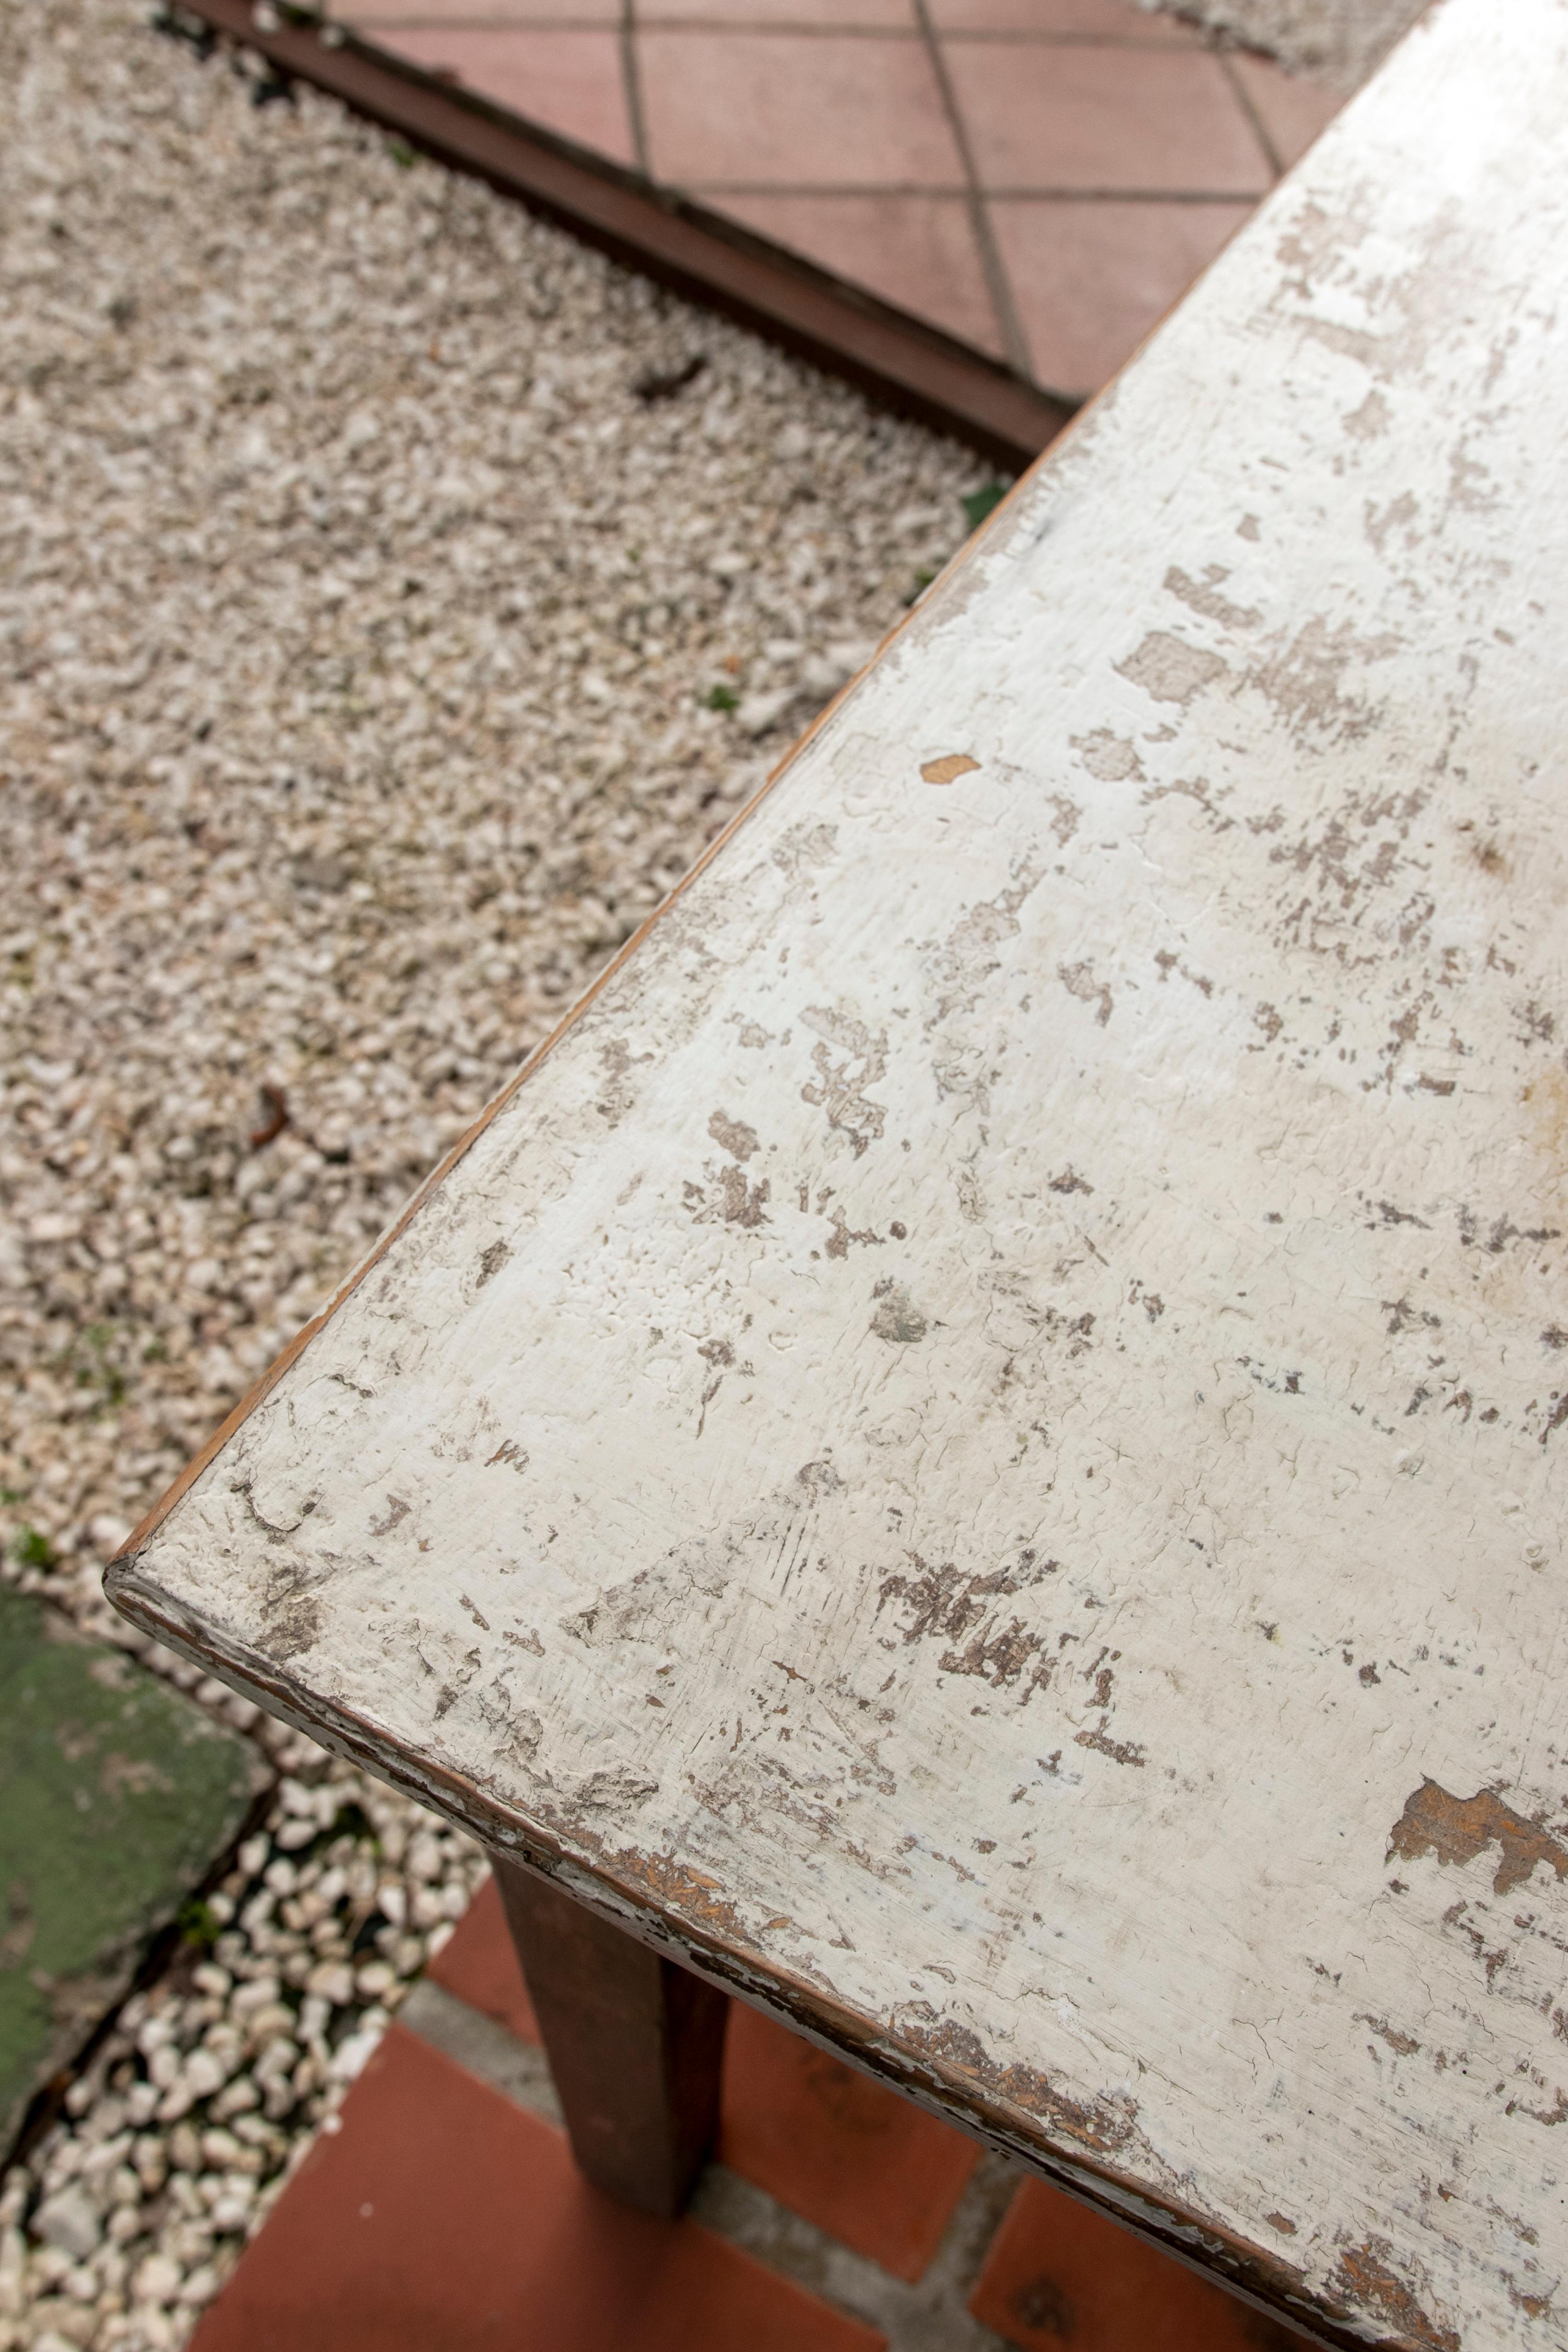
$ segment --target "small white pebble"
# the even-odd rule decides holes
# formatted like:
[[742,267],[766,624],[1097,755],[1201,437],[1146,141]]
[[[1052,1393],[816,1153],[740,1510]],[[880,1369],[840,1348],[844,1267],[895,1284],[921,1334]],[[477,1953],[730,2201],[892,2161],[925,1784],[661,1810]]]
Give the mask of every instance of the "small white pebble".
[[184,2064],[182,2083],[195,2101],[209,2097],[222,2087],[227,2077],[228,2071],[216,2053],[205,2047],[193,2053]]
[[312,1969],[306,1981],[308,1993],[334,2007],[347,2006],[353,2000],[354,1990],[353,1972],[346,1963],[332,1961],[321,1964]]
[[183,2282],[178,2294],[178,2300],[181,2305],[189,2307],[204,2305],[216,2294],[219,2282],[216,2269],[210,2264],[204,2264],[192,2272]]
[[89,2194],[79,2185],[70,2184],[45,2200],[40,2207],[34,2225],[46,2244],[80,2262],[96,2250],[102,2236],[103,2218]]
[[249,2076],[238,2075],[210,2103],[209,2113],[216,2123],[225,2124],[251,2111],[259,2104],[259,2095]]
[[138,2300],[158,2306],[169,2303],[177,2293],[181,2281],[179,2267],[164,2254],[153,2254],[143,2261],[133,2274],[133,2291]]
[[438,1882],[444,1874],[445,1864],[443,1843],[438,1836],[426,1832],[415,1839],[408,1850],[405,1864],[405,1874],[416,1880],[427,1883]]
[[409,1909],[410,1923],[416,1928],[427,1930],[440,1924],[446,1918],[439,1890],[427,1885],[420,1885],[415,1888]]

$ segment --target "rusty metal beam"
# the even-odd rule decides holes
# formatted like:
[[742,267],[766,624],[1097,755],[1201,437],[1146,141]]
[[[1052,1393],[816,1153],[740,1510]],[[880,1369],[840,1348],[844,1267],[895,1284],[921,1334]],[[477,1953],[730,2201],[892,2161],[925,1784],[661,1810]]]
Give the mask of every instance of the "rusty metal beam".
[[482,179],[618,260],[862,389],[876,403],[955,437],[1007,469],[1022,470],[1046,447],[1073,414],[1076,404],[1047,393],[953,338],[730,221],[362,39],[296,11],[258,26],[249,0],[180,0],[177,11],[257,51],[282,73],[300,77],[454,169]]

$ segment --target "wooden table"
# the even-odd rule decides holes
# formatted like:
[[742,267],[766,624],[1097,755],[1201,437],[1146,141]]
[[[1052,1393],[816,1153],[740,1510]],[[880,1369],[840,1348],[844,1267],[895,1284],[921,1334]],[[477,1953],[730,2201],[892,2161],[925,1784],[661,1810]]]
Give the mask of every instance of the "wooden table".
[[584,2010],[598,2011],[566,2094],[582,2154],[625,2193],[673,2202],[702,2139],[718,2033],[688,1962],[1331,2341],[1428,2347],[1561,2346],[1568,2117],[1568,1699],[1562,1685],[1568,1383],[1568,7],[1560,0],[1448,0],[1320,146],[1086,422],[1028,479],[724,841],[512,1086],[137,1536],[108,1580],[134,1621],[473,1831],[501,1858],[559,2070]]

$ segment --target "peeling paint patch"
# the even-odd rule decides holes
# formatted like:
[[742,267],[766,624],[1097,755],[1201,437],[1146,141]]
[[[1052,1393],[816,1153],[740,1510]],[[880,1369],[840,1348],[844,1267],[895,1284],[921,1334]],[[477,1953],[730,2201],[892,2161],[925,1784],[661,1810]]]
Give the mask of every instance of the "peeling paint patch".
[[1432,2317],[1389,2264],[1390,2247],[1386,2241],[1375,2237],[1342,2252],[1332,2282],[1336,2288],[1357,2305],[1373,2310],[1398,2333],[1399,2343],[1423,2347],[1423,2352],[1462,2352],[1459,2333]]
[[1139,1768],[1147,1766],[1146,1752],[1135,1743],[1112,1741],[1101,1728],[1090,1731],[1081,1731],[1075,1736],[1075,1744],[1104,1755],[1119,1764]]
[[1263,616],[1257,607],[1237,605],[1220,593],[1221,584],[1230,576],[1227,567],[1212,563],[1206,566],[1203,582],[1195,582],[1178,567],[1168,568],[1163,583],[1165,590],[1199,614],[1232,629],[1247,629],[1258,625]]
[[924,1338],[928,1328],[928,1319],[914,1305],[906,1287],[889,1280],[878,1285],[873,1296],[879,1300],[868,1328],[879,1338],[893,1343],[912,1344]]
[[[847,1134],[858,1159],[884,1132],[886,1108],[869,1098],[865,1090],[887,1075],[887,1032],[873,1034],[866,1023],[846,1008],[812,1007],[801,1015],[804,1024],[822,1040],[813,1048],[812,1059],[819,1076],[801,1087],[801,1100],[826,1108],[830,1125]],[[836,1066],[831,1049],[835,1047],[847,1057]]]
[[937,1661],[941,1672],[982,1678],[999,1689],[1018,1684],[1028,1667],[1030,1675],[1020,1696],[1026,1702],[1036,1689],[1048,1686],[1055,1661],[1043,1655],[1045,1633],[1026,1627],[1016,1614],[1005,1616],[994,1609],[997,1601],[1037,1585],[1059,1569],[1057,1560],[1041,1561],[1026,1549],[1016,1564],[984,1575],[966,1575],[952,1561],[932,1568],[918,1554],[910,1555],[913,1572],[887,1578],[879,1586],[878,1613],[889,1603],[900,1604],[906,1614],[901,1632],[906,1646],[934,1636],[948,1643]]
[[754,1129],[746,1123],[731,1119],[721,1109],[715,1109],[708,1122],[709,1136],[739,1160],[745,1161],[759,1149],[759,1139]]
[[765,1178],[754,1186],[748,1184],[742,1166],[731,1164],[719,1171],[716,1196],[710,1196],[703,1186],[689,1180],[683,1186],[683,1202],[696,1223],[728,1223],[752,1231],[769,1223],[765,1206],[771,1195],[771,1181]]
[[1384,2042],[1400,2057],[1417,2053],[1422,2046],[1418,2040],[1392,2026],[1386,2019],[1377,2018],[1366,2013],[1358,2013],[1358,2021],[1366,2024],[1372,2032]]
[[1112,993],[1108,984],[1096,980],[1092,960],[1083,960],[1072,965],[1058,965],[1058,978],[1070,995],[1097,1006],[1097,1023],[1103,1027],[1109,1024],[1113,1009]]
[[1220,657],[1164,631],[1153,631],[1147,634],[1135,652],[1117,667],[1119,673],[1155,700],[1186,706],[1200,692],[1227,674],[1227,666]]
[[1079,754],[1083,765],[1097,781],[1110,782],[1143,780],[1145,772],[1142,759],[1131,739],[1119,737],[1107,728],[1100,728],[1083,737],[1071,739],[1072,747]]
[[1393,1831],[1386,1858],[1416,1859],[1431,1853],[1443,1864],[1469,1863],[1495,1842],[1501,1856],[1493,1882],[1494,1892],[1500,1895],[1527,1881],[1539,1863],[1552,1867],[1559,1880],[1568,1876],[1568,1850],[1536,1824],[1513,1811],[1492,1790],[1484,1790],[1468,1799],[1458,1798],[1427,1778],[1413,1792]]
[[966,774],[979,772],[981,763],[967,753],[955,753],[934,759],[922,764],[920,772],[925,782],[935,785],[949,785]]
[[653,1057],[648,1052],[633,1056],[626,1038],[608,1039],[599,1050],[603,1071],[603,1091],[595,1109],[611,1129],[616,1127],[637,1100],[636,1088],[630,1075],[636,1066],[650,1062]]
[[658,1793],[659,1784],[657,1779],[625,1765],[607,1768],[591,1774],[574,1790],[572,1802],[586,1811],[610,1811],[619,1814],[624,1809],[637,1810]]
[[1387,632],[1363,640],[1348,622],[1333,627],[1320,616],[1307,623],[1291,640],[1249,673],[1246,683],[1257,688],[1299,739],[1317,732],[1344,743],[1364,737],[1375,720],[1375,707],[1364,698],[1345,690],[1352,667],[1385,661],[1400,650],[1402,639]]
[[997,2063],[973,2032],[937,2014],[924,2003],[900,2014],[897,2024],[900,2037],[944,2070],[964,2076],[989,2095],[1039,2119],[1049,2128],[1099,2156],[1122,2153],[1140,2142],[1137,2103],[1126,2095],[1097,2101],[1077,2100],[1064,2094],[1047,2077],[1026,2065]]

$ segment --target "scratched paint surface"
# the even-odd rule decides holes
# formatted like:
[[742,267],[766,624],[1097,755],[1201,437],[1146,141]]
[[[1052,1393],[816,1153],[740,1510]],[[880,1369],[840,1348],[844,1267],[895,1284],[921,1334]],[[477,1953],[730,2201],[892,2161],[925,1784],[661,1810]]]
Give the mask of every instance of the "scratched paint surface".
[[1338,125],[1062,454],[1044,467],[544,1061],[114,1580],[120,1600],[226,1662],[475,1790],[474,1820],[521,1822],[784,1981],[859,2015],[908,2065],[984,2089],[1024,2144],[1058,2152],[1249,2248],[1349,2334],[1435,2347],[1561,2344],[1568,2107],[1568,1784],[1563,1448],[1568,1447],[1568,196],[1553,163],[1568,98],[1568,5],[1452,0]]

